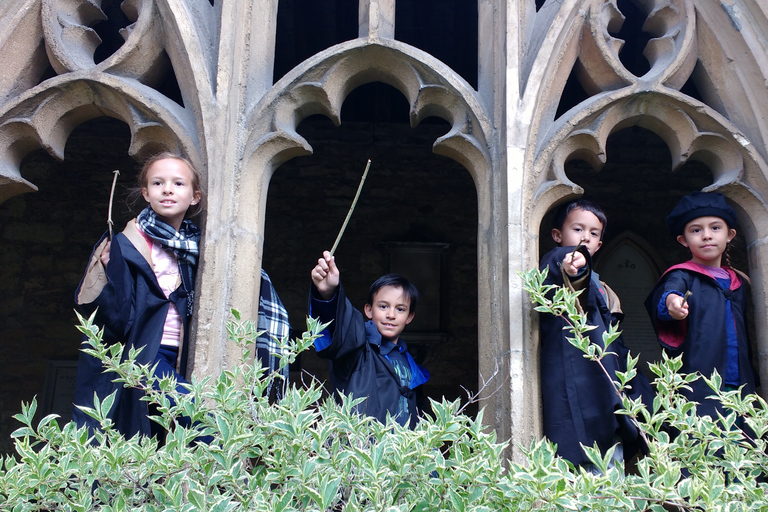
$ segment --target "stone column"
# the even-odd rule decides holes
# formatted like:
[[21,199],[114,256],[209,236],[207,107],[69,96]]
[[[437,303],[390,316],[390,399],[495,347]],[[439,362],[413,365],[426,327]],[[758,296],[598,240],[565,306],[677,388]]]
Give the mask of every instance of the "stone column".
[[[200,296],[196,327],[196,340],[193,371],[197,376],[216,375],[232,364],[236,364],[241,354],[235,345],[227,342],[226,323],[230,307],[239,310],[246,319],[257,320],[264,222],[262,217],[268,182],[244,185],[244,174],[253,170],[244,169],[243,152],[251,127],[246,121],[249,112],[272,87],[277,10],[278,0],[253,0],[245,2],[227,2],[223,4],[221,26],[231,28],[221,31],[218,74],[216,78],[215,105],[216,119],[212,119],[208,150],[208,216],[206,221],[202,263],[199,270]],[[249,189],[244,192],[237,192],[243,186]]]
[[359,5],[359,37],[370,39],[395,39],[395,0],[360,0]]

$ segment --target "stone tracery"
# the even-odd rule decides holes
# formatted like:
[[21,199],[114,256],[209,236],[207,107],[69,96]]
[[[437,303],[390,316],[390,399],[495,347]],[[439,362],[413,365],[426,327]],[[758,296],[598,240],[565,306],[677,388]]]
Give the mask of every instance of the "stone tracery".
[[635,123],[646,127],[662,136],[672,151],[674,169],[690,158],[699,159],[708,163],[715,175],[714,187],[736,182],[744,177],[743,169],[750,169],[764,176],[765,162],[745,143],[739,129],[705,105],[677,91],[690,77],[698,57],[693,4],[689,1],[643,2],[651,10],[645,27],[660,34],[644,49],[653,67],[644,77],[635,77],[624,68],[618,58],[618,51],[623,42],[608,34],[624,19],[615,2],[591,2],[592,13],[589,17],[589,39],[578,55],[583,71],[584,86],[593,96],[550,126],[550,130],[538,140],[535,167],[539,176],[536,197],[551,193],[551,188],[563,188],[553,198],[553,202],[567,195],[580,192],[580,188],[568,180],[563,171],[565,162],[572,158],[586,159],[598,170],[605,161],[605,142],[609,133]]
[[[207,374],[227,365],[221,348],[203,345],[220,336],[223,314],[212,309],[235,303],[241,309],[253,308],[254,284],[246,278],[227,283],[227,276],[260,264],[265,194],[272,171],[284,161],[314,150],[295,130],[302,119],[320,113],[339,125],[343,101],[357,86],[377,80],[396,87],[409,101],[411,126],[433,115],[449,121],[450,131],[433,142],[434,152],[460,162],[473,176],[478,193],[479,319],[487,376],[492,358],[518,358],[507,370],[512,383],[505,397],[493,397],[499,431],[529,436],[535,431],[536,389],[525,377],[535,369],[535,331],[513,270],[537,263],[537,227],[551,205],[583,191],[564,171],[568,161],[580,158],[599,170],[607,160],[606,141],[613,132],[635,124],[659,134],[671,150],[675,170],[690,160],[703,161],[715,176],[712,185],[743,207],[758,302],[768,278],[759,262],[768,259],[762,241],[768,234],[765,108],[765,54],[759,54],[759,30],[749,31],[752,18],[758,28],[766,26],[765,9],[733,0],[703,6],[690,0],[637,0],[647,15],[644,30],[655,36],[643,51],[651,69],[640,78],[627,70],[619,57],[623,42],[615,36],[624,19],[617,0],[570,0],[530,3],[481,1],[480,86],[476,92],[451,69],[424,52],[395,40],[395,0],[361,0],[360,37],[315,54],[272,85],[270,45],[277,2],[268,0],[260,13],[236,2],[126,0],[121,5],[131,23],[122,30],[123,46],[97,64],[92,56],[99,42],[90,26],[104,17],[98,0],[24,0],[14,13],[0,7],[0,19],[9,26],[0,40],[0,55],[16,54],[0,78],[0,202],[36,188],[18,170],[28,153],[41,147],[61,160],[71,130],[86,120],[105,115],[125,120],[131,131],[130,154],[140,156],[163,147],[185,152],[207,175],[213,215],[207,219],[204,288],[213,305],[203,305],[198,330],[201,350],[213,363],[199,360],[195,369]],[[574,67],[589,97],[556,120],[554,116],[568,72]],[[183,106],[153,88],[168,65],[177,73]],[[702,92],[704,103],[679,92],[692,75]],[[733,63],[744,54],[754,56],[748,64]],[[506,26],[519,17],[521,26]],[[249,249],[234,254],[238,244]]]
[[[63,159],[64,144],[73,128],[85,120],[104,115],[117,117],[129,124],[133,138],[130,151],[132,155],[140,156],[162,148],[183,151],[200,165],[200,141],[196,126],[199,113],[182,107],[152,88],[168,63],[165,57],[164,25],[155,2],[151,0],[128,0],[121,5],[133,23],[120,32],[126,42],[112,55],[96,65],[93,55],[101,40],[89,25],[106,17],[97,4],[91,0],[72,0],[64,3],[51,0],[42,0],[37,6],[32,0],[26,3],[26,18],[40,21],[42,32],[14,33],[18,37],[23,37],[28,45],[33,46],[42,33],[46,54],[35,54],[25,66],[17,67],[14,88],[24,81],[27,66],[41,70],[48,62],[58,75],[34,86],[26,81],[27,89],[7,98],[0,108],[0,163],[0,183],[11,183],[0,191],[0,200],[37,188],[19,175],[19,164],[29,151],[41,146],[58,158]],[[189,89],[194,81],[187,79],[184,84]],[[34,9],[39,9],[40,17],[33,16]]]
[[[703,56],[699,51],[701,34],[697,32],[697,13],[691,1],[673,1],[641,2],[649,12],[644,28],[655,34],[643,52],[651,64],[650,71],[639,78],[625,70],[617,56],[623,42],[610,35],[624,19],[615,1],[604,2],[586,2],[591,9],[578,56],[580,81],[591,96],[550,125],[550,131],[540,133],[533,163],[535,187],[532,191],[529,218],[531,229],[539,224],[552,205],[585,192],[583,188],[569,179],[565,172],[565,163],[572,159],[584,160],[599,171],[606,162],[606,142],[609,135],[628,126],[636,125],[649,129],[662,137],[671,151],[673,171],[692,159],[706,164],[715,179],[705,190],[718,190],[742,205],[751,204],[743,213],[743,223],[750,240],[762,240],[767,234],[768,165],[761,154],[762,150],[746,138],[741,129],[706,104],[679,92],[694,71],[697,61],[718,57],[713,46],[726,53],[735,42],[709,31],[716,41],[708,41]],[[721,106],[721,101],[714,96],[716,88],[727,97],[725,90],[708,82],[722,77],[707,77],[700,71],[695,78],[706,83],[710,100]],[[760,295],[764,293],[762,284],[768,277],[762,266],[751,268],[753,276],[761,276],[754,292]],[[752,261],[764,260],[766,249],[759,243],[750,247]],[[754,115],[750,105],[732,103],[745,117]],[[758,346],[768,346],[768,335],[764,329],[758,329]],[[760,361],[762,373],[768,373],[768,359],[762,354]],[[696,6],[712,17],[715,12]],[[705,60],[701,69],[709,67]],[[539,115],[548,115],[543,109]]]
[[[452,130],[435,142],[435,150],[460,160],[471,170],[486,167],[488,158],[485,137],[489,128],[473,91],[444,79],[447,70],[427,55],[401,44],[380,45],[352,41],[335,48],[326,59],[308,63],[293,71],[276,85],[275,89],[249,114],[259,128],[253,131],[248,147],[260,148],[266,140],[293,140],[293,149],[309,151],[309,146],[294,130],[303,118],[313,114],[324,114],[337,125],[341,123],[340,114],[342,103],[352,89],[367,82],[380,81],[396,87],[407,97],[411,107],[411,125],[415,127],[423,118],[435,115],[451,122]],[[462,151],[452,151],[451,147],[460,147]]]

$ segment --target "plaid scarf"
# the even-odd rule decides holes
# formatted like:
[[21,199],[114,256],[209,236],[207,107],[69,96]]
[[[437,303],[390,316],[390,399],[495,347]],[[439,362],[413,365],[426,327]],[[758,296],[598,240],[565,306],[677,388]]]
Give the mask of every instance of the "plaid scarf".
[[281,351],[277,341],[286,339],[290,333],[290,325],[287,312],[276,291],[267,273],[262,268],[261,275],[260,296],[259,303],[257,329],[261,334],[256,341],[257,356],[269,374],[279,373],[283,384],[277,383],[275,379],[271,381],[267,390],[267,396],[271,398],[273,387],[275,397],[278,401],[284,396],[289,376],[289,369],[287,365],[279,370],[279,356]]
[[178,232],[171,226],[159,219],[154,211],[148,206],[138,215],[137,222],[140,228],[145,234],[165,247],[173,251],[180,261],[196,267],[199,254],[199,243],[201,235],[199,230],[192,221],[185,219]]

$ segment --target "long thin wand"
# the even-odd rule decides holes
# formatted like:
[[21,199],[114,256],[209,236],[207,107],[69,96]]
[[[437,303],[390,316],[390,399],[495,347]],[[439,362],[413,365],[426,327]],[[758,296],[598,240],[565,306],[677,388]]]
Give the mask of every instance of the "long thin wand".
[[112,208],[114,195],[117,179],[120,173],[120,170],[113,170],[113,180],[110,195],[108,210],[108,220],[107,220],[109,235],[109,240],[112,241],[113,231]]
[[362,189],[368,173],[372,161],[368,159],[366,167],[358,187],[356,194],[342,226],[340,232],[339,232],[331,250],[330,254],[332,257],[340,241],[348,223],[354,210]]

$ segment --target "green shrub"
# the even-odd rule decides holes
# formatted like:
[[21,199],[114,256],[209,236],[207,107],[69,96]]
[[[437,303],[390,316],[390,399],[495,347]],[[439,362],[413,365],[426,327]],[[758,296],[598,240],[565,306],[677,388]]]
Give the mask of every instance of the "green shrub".
[[[697,418],[694,404],[687,402],[677,393],[696,377],[679,375],[680,359],[665,360],[654,367],[658,395],[651,410],[625,399],[626,413],[636,418],[649,442],[650,454],[638,462],[635,472],[625,476],[622,465],[607,470],[608,455],[586,447],[592,461],[604,470],[602,476],[586,473],[555,456],[554,446],[542,439],[520,448],[523,464],[504,461],[506,442],[498,442],[493,431],[483,426],[482,412],[474,419],[464,415],[461,402],[432,402],[434,416],[411,431],[391,422],[385,425],[352,412],[356,401],[346,398],[341,405],[323,397],[321,383],[292,384],[279,404],[270,405],[263,394],[273,376],[249,361],[256,333],[253,322],[243,321],[235,311],[228,329],[230,339],[244,349],[241,364],[213,379],[191,382],[189,395],[177,393],[172,379],[161,379],[159,392],[152,388],[151,368],[136,366],[133,353],[122,362],[122,346],[105,346],[91,319],[82,319],[79,329],[89,337],[92,353],[118,374],[125,385],[143,388],[161,412],[156,419],[169,431],[164,446],[149,438],[124,439],[105,418],[113,397],[98,401],[87,412],[100,421],[104,430],[91,433],[49,415],[33,425],[36,403],[21,406],[21,427],[13,433],[17,454],[4,457],[0,471],[0,510],[209,511],[250,510],[256,511],[613,510],[767,510],[763,479],[768,472],[763,438],[768,424],[764,402],[754,395],[743,399],[736,393],[716,393],[731,412],[723,418]],[[543,286],[543,274],[535,270],[521,276],[538,309],[572,318],[573,342],[598,361],[602,353],[583,336],[588,326],[575,313],[573,293]],[[286,343],[282,364],[288,364],[310,345],[323,326],[310,319],[303,337]],[[740,416],[759,436],[751,440],[736,426]],[[617,391],[634,375],[636,360],[630,360],[630,370],[617,381]],[[183,415],[194,420],[188,429],[176,422]],[[667,433],[669,426],[681,431],[673,440]],[[707,380],[717,389],[720,376],[714,375]],[[210,445],[195,440],[202,436],[213,436]]]

